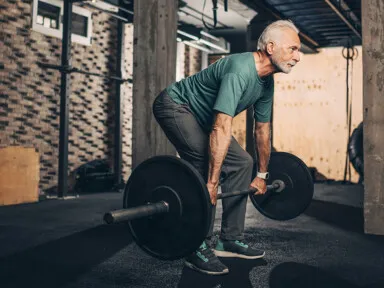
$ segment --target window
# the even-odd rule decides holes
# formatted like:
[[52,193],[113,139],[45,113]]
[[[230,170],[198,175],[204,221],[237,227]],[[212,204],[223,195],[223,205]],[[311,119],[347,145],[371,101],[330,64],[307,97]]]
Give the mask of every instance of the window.
[[[63,1],[55,0],[34,0],[33,5],[33,18],[32,29],[43,34],[59,38],[62,39],[62,31],[63,25],[62,21],[63,13]],[[92,31],[92,16],[91,12],[81,7],[73,6],[72,21],[72,42],[87,45],[91,45]]]
[[37,19],[37,24],[44,26],[44,27],[58,30],[59,28],[60,12],[60,8],[56,6],[55,6],[41,1],[40,0],[38,4]]
[[87,30],[88,24],[88,18],[84,16],[80,15],[76,13],[73,13],[72,18],[72,33],[80,36],[87,37],[88,33],[88,28]]

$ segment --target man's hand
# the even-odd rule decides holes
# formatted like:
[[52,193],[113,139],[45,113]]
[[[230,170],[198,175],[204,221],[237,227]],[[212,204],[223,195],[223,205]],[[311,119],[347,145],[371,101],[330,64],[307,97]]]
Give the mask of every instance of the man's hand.
[[257,177],[251,182],[250,186],[253,188],[257,189],[257,193],[256,191],[255,195],[261,195],[266,193],[267,189],[266,185],[266,181],[263,179]]
[[207,185],[208,192],[209,192],[212,205],[216,205],[217,199],[218,189],[218,185],[213,184],[209,183]]

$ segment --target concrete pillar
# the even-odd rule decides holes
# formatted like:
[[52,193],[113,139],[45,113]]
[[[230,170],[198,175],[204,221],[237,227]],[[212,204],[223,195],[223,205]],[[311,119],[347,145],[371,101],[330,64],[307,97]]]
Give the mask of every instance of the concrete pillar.
[[384,235],[384,2],[375,0],[366,0],[362,6],[363,58],[363,89],[364,153],[364,173],[365,177],[364,182],[365,189],[364,196],[364,209],[365,233]]
[[154,118],[152,111],[152,103],[159,92],[175,81],[176,73],[176,45],[177,15],[178,1],[174,0],[145,0],[145,1],[134,1],[134,41],[133,64],[133,111],[132,168],[134,168],[144,160],[155,155],[165,154],[176,155],[175,149],[167,139]]

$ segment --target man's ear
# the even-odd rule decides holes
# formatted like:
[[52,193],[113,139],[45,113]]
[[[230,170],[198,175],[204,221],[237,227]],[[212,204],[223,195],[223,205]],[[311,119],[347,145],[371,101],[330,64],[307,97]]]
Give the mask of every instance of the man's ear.
[[274,51],[275,47],[275,43],[273,42],[268,42],[266,49],[267,48],[266,50],[269,55],[272,55]]

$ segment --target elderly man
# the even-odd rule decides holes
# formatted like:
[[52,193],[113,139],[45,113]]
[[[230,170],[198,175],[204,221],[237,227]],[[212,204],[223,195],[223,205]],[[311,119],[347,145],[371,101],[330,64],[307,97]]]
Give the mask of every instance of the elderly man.
[[[274,87],[273,74],[278,72],[289,73],[300,59],[300,40],[298,36],[299,31],[291,21],[280,20],[268,25],[258,40],[259,51],[231,55],[219,60],[202,71],[169,86],[157,97],[153,105],[154,115],[168,138],[176,148],[181,158],[187,160],[199,171],[206,181],[212,204],[216,204],[217,193],[220,179],[222,193],[254,187],[258,190],[255,194],[264,194],[266,190],[266,181],[268,174],[268,165],[271,148],[270,141],[270,122]],[[206,244],[211,241],[206,241],[191,255],[184,260],[186,266],[206,274],[215,275],[227,274],[230,270],[216,257],[237,257],[247,259],[262,258],[266,254],[246,244],[243,236],[247,197],[240,196],[222,199],[223,210],[220,236],[214,251]],[[253,159],[237,142],[232,135],[232,118],[252,105],[254,109],[255,129],[255,140],[257,151],[258,170],[256,177],[252,180]],[[213,221],[210,232],[207,236],[208,240],[212,235]]]

